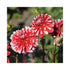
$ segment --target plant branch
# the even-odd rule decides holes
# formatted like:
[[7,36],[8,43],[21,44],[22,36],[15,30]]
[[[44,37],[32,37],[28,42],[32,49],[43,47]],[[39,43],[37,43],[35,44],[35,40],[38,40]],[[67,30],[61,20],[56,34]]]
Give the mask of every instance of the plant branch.
[[22,62],[25,63],[25,54],[23,52],[23,58]]

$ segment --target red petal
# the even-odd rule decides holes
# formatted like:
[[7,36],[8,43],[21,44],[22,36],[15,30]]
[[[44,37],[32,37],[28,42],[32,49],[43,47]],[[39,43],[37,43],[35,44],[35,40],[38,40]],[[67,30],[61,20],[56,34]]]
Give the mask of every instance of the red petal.
[[52,27],[48,26],[46,26],[46,30],[48,33],[52,33],[54,31]]
[[53,22],[55,20],[53,19],[48,19],[47,23],[48,22]]
[[48,15],[46,14],[44,14],[43,17],[44,18]]
[[54,25],[51,21],[49,24],[46,25],[49,25],[51,27],[55,26]]
[[11,55],[10,54],[9,50],[8,52],[7,50],[7,56]]
[[7,49],[11,48],[10,47],[8,43],[7,45]]
[[43,14],[40,14],[40,17],[43,17]]
[[7,63],[10,63],[8,56],[7,58]]
[[43,33],[42,35],[41,32],[43,30],[39,30],[39,37],[42,38],[43,37]]
[[50,17],[51,19],[51,16],[49,15],[47,15],[45,19],[46,22]]

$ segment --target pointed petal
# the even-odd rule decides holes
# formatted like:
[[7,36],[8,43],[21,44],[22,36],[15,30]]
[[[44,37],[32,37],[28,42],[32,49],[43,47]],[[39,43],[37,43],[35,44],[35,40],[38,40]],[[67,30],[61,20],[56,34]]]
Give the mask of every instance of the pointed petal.
[[42,30],[39,30],[39,37],[42,38],[43,36],[43,35],[42,32],[43,34]]
[[9,50],[8,52],[7,50],[7,56],[11,55],[10,54]]
[[48,33],[52,33],[54,31],[52,27],[48,26],[46,26],[46,30]]

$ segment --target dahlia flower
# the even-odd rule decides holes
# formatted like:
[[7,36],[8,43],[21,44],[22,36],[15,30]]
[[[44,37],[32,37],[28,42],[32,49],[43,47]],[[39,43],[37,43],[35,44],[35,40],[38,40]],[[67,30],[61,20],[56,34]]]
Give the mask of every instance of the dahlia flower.
[[41,14],[37,16],[36,15],[36,19],[35,17],[32,23],[32,28],[35,32],[36,35],[40,35],[39,36],[41,39],[43,37],[43,33],[44,34],[52,33],[54,30],[53,31],[53,26],[54,24],[53,23],[54,19],[51,19],[51,16],[46,14]]
[[61,37],[55,37],[54,41],[54,45],[60,46],[62,44],[59,42],[61,39]]
[[10,52],[8,50],[10,47],[8,43],[7,45],[7,63],[9,63],[10,62],[8,57],[10,54]]
[[57,36],[63,36],[63,19],[57,19],[56,21],[55,19],[54,26],[54,32],[51,34],[56,37]]
[[33,30],[31,28],[27,27],[24,28],[20,30],[17,30],[12,34],[10,40],[11,38],[11,46],[14,51],[20,53],[32,52],[34,50],[34,46],[37,46],[38,44],[38,37],[35,36],[37,35],[35,35]]

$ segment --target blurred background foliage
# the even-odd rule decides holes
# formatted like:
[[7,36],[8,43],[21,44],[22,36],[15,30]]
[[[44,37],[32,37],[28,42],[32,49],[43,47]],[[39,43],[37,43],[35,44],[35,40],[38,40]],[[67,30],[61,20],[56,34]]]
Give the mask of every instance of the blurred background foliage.
[[[43,14],[47,13],[47,14],[52,16],[52,18],[56,20],[57,19],[63,19],[63,7],[8,7],[7,10],[7,43],[10,43],[10,37],[13,32],[13,26],[18,25],[18,28],[15,28],[15,30],[19,29],[19,25],[17,24],[16,23],[15,25],[16,21],[14,22],[14,25],[11,20],[13,17],[13,20],[17,19],[18,20],[17,18],[19,18],[23,20],[23,16],[22,18],[23,15],[25,19],[24,13],[25,14],[24,12],[25,10],[29,12],[31,16],[32,15],[34,18],[36,15]],[[46,57],[47,59],[45,59],[47,63],[53,63],[53,59],[52,56],[54,52],[54,49],[55,47],[53,43],[54,43],[54,38],[50,35],[52,34],[46,34],[48,35],[44,35],[43,39],[44,38],[45,53],[45,55],[47,55],[47,57]],[[58,63],[62,63],[63,61],[63,40],[62,42],[63,38],[60,42],[61,44],[62,45],[58,47],[57,45],[56,48],[56,53],[55,51],[56,55],[55,58],[56,56],[55,62]],[[36,49],[35,54],[36,52],[35,56],[36,57],[32,59],[34,59],[36,63],[42,63],[42,57],[41,59],[42,54],[42,50],[38,50],[38,52]],[[9,56],[9,58],[11,61],[11,62],[15,63],[13,62],[17,63],[17,58],[16,57],[17,53],[15,52],[11,49],[10,50],[11,54],[13,51],[13,54]],[[42,49],[42,45],[41,38],[39,38],[39,48]],[[25,27],[26,25],[25,23],[24,25],[25,21],[24,20],[24,23],[22,23]],[[32,23],[33,18],[32,17],[31,21]],[[30,24],[29,22],[29,26],[31,26],[31,22]],[[30,18],[29,15],[26,17]],[[22,28],[23,28],[22,24],[21,27]],[[26,58],[26,62],[27,64],[27,60]],[[30,20],[29,18],[27,21]],[[14,55],[15,53],[16,55]],[[40,58],[39,56],[40,54]]]
[[29,9],[31,10],[30,11],[33,13],[40,14],[45,14],[46,13],[52,16],[52,18],[56,19],[61,18],[59,19],[63,18],[63,7],[33,7]]
[[9,20],[11,18],[20,18],[21,16],[20,11],[18,7],[8,7],[7,10],[8,14],[7,12],[7,20]]
[[[61,18],[63,18],[63,7],[25,7],[25,8],[29,9],[29,12],[31,12],[36,15],[41,14],[45,14],[46,13],[52,16],[52,18],[56,19]],[[7,20],[8,20],[13,17],[14,18],[20,18],[21,17],[21,13],[20,15],[21,11],[20,7],[8,7],[7,12],[8,10],[7,16]],[[22,8],[24,11],[24,7],[23,7]]]

